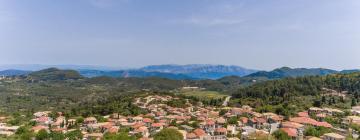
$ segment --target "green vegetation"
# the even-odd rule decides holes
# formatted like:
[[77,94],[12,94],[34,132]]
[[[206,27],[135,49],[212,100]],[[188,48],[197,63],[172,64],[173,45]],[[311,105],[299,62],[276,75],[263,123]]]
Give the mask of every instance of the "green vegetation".
[[187,92],[181,92],[180,94],[187,96],[190,96],[200,98],[206,98],[217,99],[221,99],[227,96],[216,91],[189,91]]
[[350,108],[349,98],[344,99],[339,97],[327,97],[323,101],[321,95],[324,94],[323,88],[333,89],[339,91],[348,91],[348,95],[354,97],[353,105],[356,104],[359,98],[360,90],[360,82],[356,82],[360,80],[360,73],[352,73],[350,74],[337,74],[324,76],[322,77],[318,76],[314,76],[294,78],[287,78],[279,80],[270,81],[243,88],[233,91],[233,97],[235,98],[232,102],[233,105],[243,105],[247,104],[257,108],[258,111],[264,110],[265,111],[271,111],[279,113],[285,115],[292,115],[296,111],[300,111],[306,109],[312,105],[317,106],[334,106],[338,108]]
[[122,132],[118,134],[114,134],[106,133],[104,136],[104,140],[136,140],[136,137],[132,136],[128,136],[128,134],[124,132]]
[[314,127],[310,126],[306,128],[304,132],[304,135],[307,136],[314,136],[319,137],[326,133],[328,133],[332,132],[331,129],[323,127]]
[[291,140],[291,136],[290,138],[287,133],[281,130],[279,130],[277,131],[272,134],[276,139],[281,140]]
[[182,140],[184,139],[182,134],[178,131],[174,129],[173,129],[166,128],[162,130],[154,135],[154,140]]

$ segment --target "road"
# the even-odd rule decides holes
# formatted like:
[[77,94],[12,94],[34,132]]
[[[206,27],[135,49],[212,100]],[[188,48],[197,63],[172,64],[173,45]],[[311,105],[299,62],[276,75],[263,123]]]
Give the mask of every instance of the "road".
[[227,96],[225,100],[224,101],[223,106],[227,106],[229,101],[231,97],[232,96]]

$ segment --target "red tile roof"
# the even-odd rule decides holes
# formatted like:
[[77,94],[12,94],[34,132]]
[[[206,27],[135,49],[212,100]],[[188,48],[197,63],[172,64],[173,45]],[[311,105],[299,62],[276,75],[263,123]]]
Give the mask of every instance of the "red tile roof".
[[302,112],[298,112],[297,116],[298,115],[300,117],[309,117],[308,112],[306,111]]
[[240,118],[242,122],[243,123],[245,124],[246,122],[247,124],[249,119],[245,117],[242,117]]
[[260,123],[266,123],[266,119],[264,118],[255,118],[256,121]]
[[49,118],[45,116],[43,116],[36,119],[37,122],[42,122],[43,123],[49,121]]
[[295,137],[297,136],[297,130],[293,128],[282,128],[280,129],[288,134],[288,136]]
[[321,126],[325,127],[332,128],[332,125],[326,122],[319,122],[313,119],[306,117],[293,117],[295,118],[290,118],[290,121],[295,122],[302,124],[307,124],[315,126]]
[[108,129],[108,132],[111,133],[117,133],[119,130],[119,128],[115,127],[110,127],[112,128]]
[[133,125],[132,128],[136,129],[145,125],[142,123],[137,123]]
[[198,128],[199,129],[195,129],[193,132],[199,137],[207,135],[205,134],[207,133],[203,130]]
[[301,123],[291,122],[282,122],[281,125],[283,128],[293,128],[297,129],[302,127],[305,125],[299,124]]
[[44,129],[45,129],[49,128],[41,125],[39,125],[37,126],[32,127],[33,132],[34,131],[38,131]]
[[149,118],[144,118],[143,121],[145,123],[151,123],[153,121]]
[[188,133],[186,136],[187,139],[192,139],[197,138],[197,135],[193,133]]
[[208,125],[214,125],[216,123],[212,120],[207,120],[206,123]]
[[154,123],[150,126],[155,127],[161,127],[165,124],[161,123]]
[[216,128],[215,132],[222,133],[226,133],[227,131],[227,129],[225,128]]

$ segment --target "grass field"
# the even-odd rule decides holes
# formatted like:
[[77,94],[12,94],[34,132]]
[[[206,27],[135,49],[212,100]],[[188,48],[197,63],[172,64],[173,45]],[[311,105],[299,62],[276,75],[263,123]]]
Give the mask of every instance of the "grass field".
[[228,95],[225,95],[215,91],[187,91],[186,92],[182,92],[178,93],[186,96],[192,96],[200,98],[210,98],[217,99],[226,97]]

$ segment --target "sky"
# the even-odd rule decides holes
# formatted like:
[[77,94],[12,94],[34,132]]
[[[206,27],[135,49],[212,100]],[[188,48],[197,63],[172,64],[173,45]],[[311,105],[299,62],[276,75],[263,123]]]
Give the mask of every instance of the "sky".
[[56,0],[0,0],[0,64],[68,64],[134,67],[157,64],[213,64],[236,65],[256,69],[269,70],[284,66],[295,67],[318,67],[336,69],[353,69],[360,68],[360,0],[354,0]]

